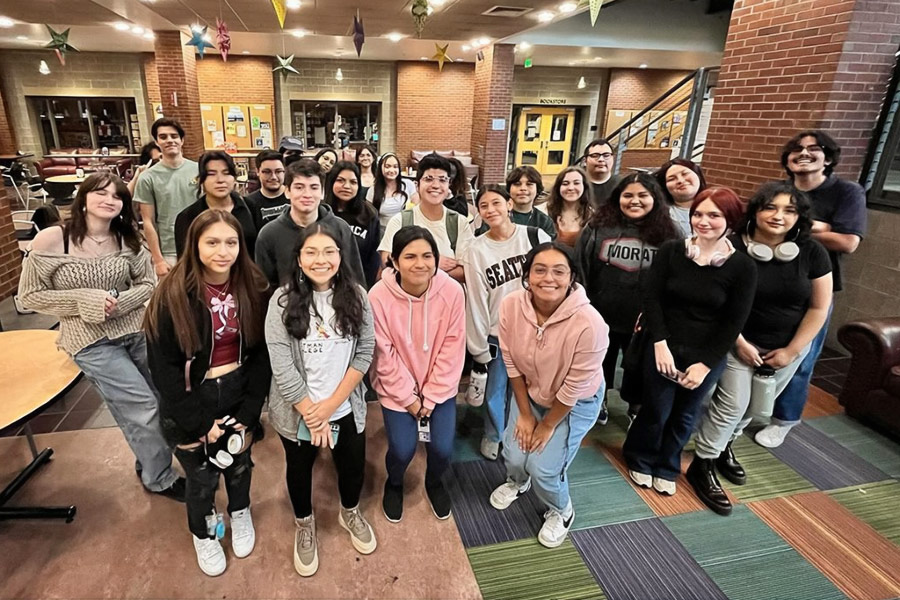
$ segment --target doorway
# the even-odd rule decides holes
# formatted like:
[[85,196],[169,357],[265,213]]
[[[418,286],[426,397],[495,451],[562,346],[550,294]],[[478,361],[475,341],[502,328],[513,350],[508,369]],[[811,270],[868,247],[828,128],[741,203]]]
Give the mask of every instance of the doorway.
[[534,167],[543,176],[555,176],[569,165],[575,126],[576,108],[538,107],[523,107],[519,117],[515,159],[515,165],[520,166],[528,165]]

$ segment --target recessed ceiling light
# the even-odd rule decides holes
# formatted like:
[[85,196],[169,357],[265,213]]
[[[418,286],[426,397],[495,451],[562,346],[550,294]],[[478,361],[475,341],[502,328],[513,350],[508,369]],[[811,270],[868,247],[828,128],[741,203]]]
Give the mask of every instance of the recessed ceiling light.
[[485,37],[482,37],[477,40],[478,45],[483,46],[490,44],[490,39]]
[[571,66],[575,65],[575,62],[574,61],[570,61],[569,60],[568,65]]
[[301,5],[301,1],[299,0],[287,0],[286,5],[287,8],[291,10],[296,10],[300,9]]
[[243,49],[242,54],[250,54],[250,51],[248,50],[244,50]]
[[144,28],[140,26],[134,26],[131,28],[131,32],[137,35],[139,35],[143,34],[144,30]]
[[0,27],[5,28],[9,28],[13,26],[15,24],[13,20],[7,17],[0,17]]
[[537,14],[538,20],[545,23],[551,21],[556,17],[555,13],[548,11],[543,11]]
[[120,31],[127,31],[130,29],[130,25],[126,23],[122,22],[118,22],[114,24],[114,28]]
[[603,58],[598,56],[593,58],[594,61],[599,61],[603,60]]
[[522,42],[519,44],[519,48],[523,50],[527,50],[531,48],[532,46],[530,43],[526,42]]
[[429,0],[429,4],[434,6],[436,7],[440,7],[444,5],[445,4],[445,0]]
[[422,61],[428,60],[428,58],[424,56],[420,57],[420,60],[424,60]]
[[29,39],[28,37],[23,35],[18,35],[20,36],[16,36],[16,39],[22,41],[26,41]]
[[645,69],[649,66],[645,63],[643,63],[638,66],[640,67],[638,68]]
[[462,51],[467,52],[471,50],[471,46],[469,45],[463,45],[462,47]]
[[148,30],[144,33],[142,37],[145,39],[150,40],[154,40],[155,36],[153,32]]
[[303,30],[301,29],[291,30],[291,35],[292,35],[297,38],[303,38],[306,34],[307,33]]
[[558,6],[560,12],[564,13],[568,13],[572,12],[577,9],[577,4],[573,2],[564,2]]
[[395,33],[389,33],[387,37],[393,42],[399,42],[404,37],[402,34],[394,32]]

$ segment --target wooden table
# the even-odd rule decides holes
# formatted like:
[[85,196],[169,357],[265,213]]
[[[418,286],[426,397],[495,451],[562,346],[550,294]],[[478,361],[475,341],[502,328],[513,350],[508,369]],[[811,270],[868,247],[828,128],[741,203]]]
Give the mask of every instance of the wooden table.
[[77,186],[81,184],[87,177],[80,177],[75,174],[48,176],[44,181],[44,188],[52,199],[53,205],[62,206],[71,204],[72,200],[72,196]]
[[81,378],[81,372],[68,355],[56,348],[55,342],[58,332],[47,330],[23,330],[19,331],[0,332],[0,387],[3,391],[0,407],[0,429],[19,423],[24,422],[26,435],[34,459],[0,494],[0,520],[30,518],[64,518],[67,523],[73,521],[76,511],[75,506],[61,507],[6,507],[5,505],[24,484],[53,454],[52,448],[46,448],[39,453],[27,421],[65,393]]
[[31,158],[35,156],[33,153],[26,153],[22,154],[0,154],[0,165],[7,167],[11,166],[15,162],[19,160]]

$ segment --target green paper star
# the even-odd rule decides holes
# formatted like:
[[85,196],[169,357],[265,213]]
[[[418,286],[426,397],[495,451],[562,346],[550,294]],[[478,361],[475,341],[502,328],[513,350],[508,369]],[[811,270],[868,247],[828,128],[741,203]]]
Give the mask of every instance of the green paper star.
[[71,29],[67,29],[61,33],[57,32],[48,25],[45,25],[51,36],[51,40],[45,47],[54,50],[62,66],[65,66],[65,53],[69,51],[78,52],[79,50],[68,43],[68,37]]
[[205,26],[200,30],[191,29],[191,40],[184,45],[189,46],[195,46],[198,53],[201,59],[204,57],[205,49],[208,48],[215,48],[215,46],[204,38],[206,34],[208,27]]
[[436,54],[431,57],[432,60],[437,60],[439,65],[439,72],[441,72],[445,61],[454,62],[453,59],[447,56],[447,50],[450,44],[447,44],[442,47],[435,43]]
[[298,75],[300,74],[292,65],[294,58],[293,54],[287,57],[275,56],[279,63],[280,64],[271,70],[274,72],[281,71],[283,76],[286,78],[289,74],[290,71]]

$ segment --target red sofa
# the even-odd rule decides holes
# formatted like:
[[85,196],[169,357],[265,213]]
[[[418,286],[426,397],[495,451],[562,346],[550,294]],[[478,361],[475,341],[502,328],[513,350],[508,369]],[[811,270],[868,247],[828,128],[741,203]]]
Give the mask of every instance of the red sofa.
[[[56,156],[52,152],[33,164],[42,180],[52,176],[75,174],[78,167],[87,168],[98,162],[111,166],[120,177],[124,177],[132,165],[132,158],[124,157],[113,154],[107,157],[99,158],[88,156],[84,158],[75,158]],[[99,154],[98,150],[78,148],[80,149],[63,149],[58,152],[64,154]]]

